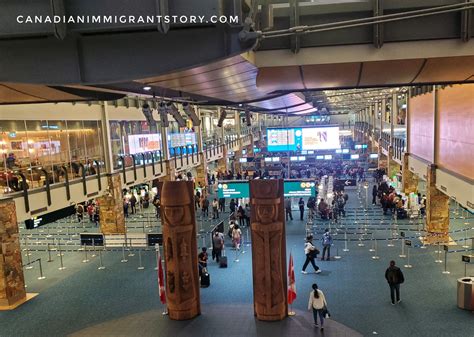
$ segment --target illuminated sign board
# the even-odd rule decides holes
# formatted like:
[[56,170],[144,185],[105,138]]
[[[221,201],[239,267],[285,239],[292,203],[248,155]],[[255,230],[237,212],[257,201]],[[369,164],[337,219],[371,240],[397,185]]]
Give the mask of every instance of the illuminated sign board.
[[222,181],[224,182],[219,182],[218,187],[218,198],[249,198],[250,194],[249,189],[249,183],[246,181],[238,182],[226,181]]
[[314,182],[304,181],[285,181],[284,184],[284,196],[287,197],[307,197],[316,196],[315,186],[316,186]]
[[161,150],[161,134],[139,134],[137,135],[129,135],[128,138],[129,148],[130,154],[143,153],[145,152]]
[[339,127],[298,127],[296,128],[267,128],[267,147],[268,151],[294,151],[321,150],[336,149],[340,148],[339,135]]

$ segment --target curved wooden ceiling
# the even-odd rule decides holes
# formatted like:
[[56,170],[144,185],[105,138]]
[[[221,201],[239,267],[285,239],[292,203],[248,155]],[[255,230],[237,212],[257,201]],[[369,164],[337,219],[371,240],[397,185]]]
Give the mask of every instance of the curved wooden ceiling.
[[245,57],[238,55],[231,58],[170,74],[137,80],[141,84],[156,87],[158,92],[166,92],[166,89],[200,96],[209,97],[211,101],[224,101],[232,103],[247,103],[257,110],[279,113],[309,113],[317,111],[310,103],[306,103],[304,96],[298,91],[349,88],[359,88],[389,86],[398,86],[414,84],[451,83],[460,83],[474,80],[474,56],[447,57],[358,62],[305,65],[300,66],[296,65],[258,68]]

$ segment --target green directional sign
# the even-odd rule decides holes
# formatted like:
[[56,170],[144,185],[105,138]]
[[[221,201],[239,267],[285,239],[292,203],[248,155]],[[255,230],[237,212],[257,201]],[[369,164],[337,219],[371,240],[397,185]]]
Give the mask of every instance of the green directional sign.
[[314,181],[310,182],[311,181],[284,181],[284,197],[315,197],[316,193],[315,189],[316,185]]
[[[218,198],[250,198],[249,185],[249,181],[223,181],[218,183]],[[317,194],[316,187],[317,187],[314,181],[295,180],[288,181],[284,181],[284,197],[315,197]]]
[[248,181],[238,181],[236,182],[227,181],[223,182],[219,182],[218,187],[218,198],[250,198],[249,185]]

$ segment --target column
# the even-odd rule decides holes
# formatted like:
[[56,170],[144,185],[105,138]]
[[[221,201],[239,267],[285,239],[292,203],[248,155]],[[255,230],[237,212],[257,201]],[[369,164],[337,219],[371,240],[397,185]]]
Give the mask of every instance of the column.
[[164,182],[161,191],[161,209],[163,229],[163,241],[166,277],[166,292],[169,317],[174,320],[185,320],[193,318],[200,314],[200,300],[198,270],[196,234],[196,223],[194,206],[193,183],[189,181],[176,181],[172,182]]
[[223,173],[227,171],[228,171],[227,153],[228,153],[227,147],[224,143],[223,148],[223,157],[217,160],[217,170]]
[[250,180],[250,194],[252,206],[251,216],[253,284],[254,296],[254,311],[257,319],[265,321],[275,321],[284,319],[287,315],[287,288],[286,265],[286,249],[283,188],[283,179],[277,180]]
[[25,283],[22,265],[22,258],[19,237],[19,232],[17,222],[15,202],[11,199],[2,199],[0,202],[0,288],[0,309],[12,309],[18,305],[26,301],[26,296]]
[[426,192],[426,226],[428,234],[427,237],[429,243],[445,242],[449,242],[449,197],[436,188],[436,169],[434,165],[429,165],[427,171]]
[[390,177],[392,177],[400,172],[400,167],[399,163],[394,160],[394,148],[390,145],[389,147],[387,159],[387,175]]
[[196,169],[197,174],[196,179],[196,184],[200,183],[202,187],[206,187],[208,184],[207,173],[207,165],[205,152],[201,152],[199,158],[200,158],[200,162]]
[[102,196],[98,198],[99,205],[100,227],[102,234],[126,234],[124,213],[123,206],[123,200],[121,176],[119,172],[113,174],[108,174],[107,177],[108,191]]
[[405,194],[416,193],[418,189],[418,179],[417,175],[416,175],[410,171],[409,166],[409,155],[410,154],[406,153],[403,155],[402,176],[402,190]]
[[105,168],[107,173],[112,173],[114,168],[112,154],[111,142],[109,117],[108,112],[108,106],[105,100],[102,104],[101,118],[102,132],[102,142],[104,145],[104,154]]

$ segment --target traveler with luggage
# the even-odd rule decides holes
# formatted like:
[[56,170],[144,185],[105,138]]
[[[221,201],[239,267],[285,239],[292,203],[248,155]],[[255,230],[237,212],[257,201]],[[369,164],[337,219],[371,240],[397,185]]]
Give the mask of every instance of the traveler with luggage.
[[329,231],[329,229],[325,229],[325,232],[322,237],[322,241],[323,249],[322,256],[321,260],[324,261],[325,259],[326,253],[327,251],[327,256],[326,260],[329,261],[330,259],[330,249],[333,242],[333,239]]
[[323,331],[324,329],[324,319],[326,315],[330,315],[327,309],[327,303],[323,291],[319,290],[317,284],[313,284],[312,287],[313,290],[310,293],[308,305],[308,310],[312,310],[313,314],[314,323],[315,327],[318,327],[317,317],[319,316],[320,323],[321,327],[320,330]]
[[198,261],[199,271],[199,275],[201,278],[203,268],[206,268],[207,266],[207,262],[208,258],[207,249],[206,247],[202,247],[202,249],[201,253],[198,254]]
[[223,248],[224,250],[224,235],[221,233],[217,231],[214,233],[213,240],[213,249],[212,254],[214,259],[215,258],[217,263],[219,263],[222,253]]
[[306,268],[310,262],[316,272],[314,273],[320,273],[321,271],[319,267],[315,264],[315,258],[317,258],[317,254],[319,254],[319,250],[312,244],[313,237],[312,235],[308,235],[306,239],[306,244],[305,242],[304,250],[306,257],[306,259],[301,272],[307,275]]

